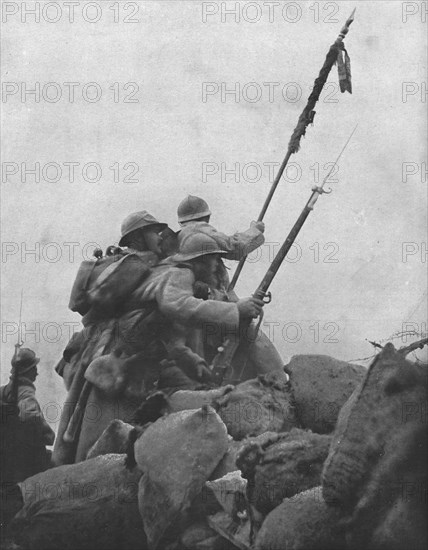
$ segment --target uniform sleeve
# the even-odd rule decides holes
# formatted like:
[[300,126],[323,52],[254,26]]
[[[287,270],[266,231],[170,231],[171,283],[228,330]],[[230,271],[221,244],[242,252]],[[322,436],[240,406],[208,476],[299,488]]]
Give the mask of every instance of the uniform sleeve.
[[40,434],[45,445],[52,445],[54,441],[55,436],[54,432],[44,418],[43,414],[35,397],[31,391],[25,390],[18,396],[19,416],[21,421],[35,424],[35,430],[40,430]]
[[189,331],[184,326],[177,323],[173,323],[170,334],[170,338],[164,342],[170,358],[176,361],[179,367],[183,368],[193,368],[201,363],[207,365],[203,357],[193,351],[186,343],[186,338]]
[[252,224],[249,229],[243,232],[238,232],[230,236],[218,231],[211,227],[210,235],[222,249],[228,252],[225,256],[226,259],[238,261],[263,244],[265,240],[263,233],[256,228],[254,224]]
[[237,327],[239,323],[239,313],[236,303],[220,302],[213,300],[204,300],[193,297],[194,276],[191,270],[186,268],[172,268],[165,274],[157,288],[156,293],[156,299],[160,310],[167,318],[187,326],[200,327],[210,324],[217,326],[221,325],[225,327]]

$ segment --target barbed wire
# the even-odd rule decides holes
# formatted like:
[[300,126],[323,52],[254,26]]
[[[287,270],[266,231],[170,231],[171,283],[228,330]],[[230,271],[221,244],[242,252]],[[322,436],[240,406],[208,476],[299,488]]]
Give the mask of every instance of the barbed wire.
[[[382,348],[381,343],[387,342],[401,338],[401,340],[404,336],[411,337],[409,336],[423,338],[427,337],[427,332],[419,332],[412,330],[407,331],[398,331],[392,335],[388,338],[380,339],[376,341],[371,341],[367,339],[365,340],[375,347]],[[347,360],[348,363],[357,362],[361,362],[371,360],[376,357],[377,353],[375,353],[366,357]],[[422,363],[422,362],[416,355],[416,349],[412,353],[414,358],[417,362]]]

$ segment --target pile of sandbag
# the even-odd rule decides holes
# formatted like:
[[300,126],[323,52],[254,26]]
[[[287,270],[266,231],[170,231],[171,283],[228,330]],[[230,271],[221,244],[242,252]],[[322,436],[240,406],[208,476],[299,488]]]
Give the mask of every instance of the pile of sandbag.
[[146,548],[145,535],[138,509],[138,484],[141,477],[141,471],[129,472],[124,465],[124,455],[110,454],[101,456],[76,464],[57,467],[31,477],[20,483],[24,506],[13,519],[9,527],[9,538],[27,550],[77,550],[106,550]]
[[[332,431],[336,422],[337,411],[364,376],[365,369],[320,356],[294,357],[286,368],[291,380],[275,375],[264,375],[237,385],[209,390],[185,390],[165,393],[157,392],[141,414],[143,428],[139,431],[118,420],[112,422],[89,452],[88,457],[95,457],[78,464],[56,468],[27,480],[27,488],[23,487],[24,507],[13,521],[15,540],[29,550],[56,548],[146,548],[153,550],[221,550],[229,548],[231,539],[246,549],[250,544],[250,525],[259,550],[283,548],[282,540],[287,541],[287,548],[321,548],[321,543],[330,548],[340,547],[343,538],[332,527],[340,511],[327,509],[317,488],[321,483],[321,472],[329,448]],[[133,444],[136,467],[129,473],[124,466],[125,454],[107,455],[128,451],[138,433],[142,434]],[[71,499],[63,496],[72,485],[92,487],[92,492]],[[38,484],[48,487],[41,497],[35,496]]]
[[[242,487],[235,471],[206,485],[217,494],[223,510],[210,517],[210,525],[245,549],[254,543],[258,530],[263,527],[257,540],[258,548],[276,550],[285,546],[302,550],[306,548],[342,548],[344,544],[343,534],[335,530],[335,523],[342,514],[337,510],[330,510],[322,499],[320,488],[322,469],[328,454],[334,428],[341,408],[355,389],[361,385],[367,370],[359,365],[354,365],[325,356],[296,356],[285,369],[290,378],[288,383],[268,381],[263,377],[243,383],[217,401],[219,414],[227,425],[228,431],[241,444],[232,456],[233,445],[227,454],[229,472],[235,464],[246,482],[245,495],[246,504],[245,511],[252,529],[247,530],[244,515],[236,513],[242,500]],[[246,408],[259,412],[252,416],[244,413]],[[282,526],[276,525],[279,517],[286,523]],[[313,529],[306,528],[306,522],[312,523]],[[231,514],[231,502],[235,512]]]
[[409,548],[420,550],[427,548],[428,540],[427,516],[428,508],[426,489],[428,477],[427,465],[428,437],[426,426],[426,416],[428,365],[411,363],[405,359],[403,354],[388,343],[371,364],[363,384],[356,390],[341,411],[328,456],[325,462],[322,480],[323,498],[332,508],[343,511],[346,515],[346,536],[349,550],[356,550],[360,548],[393,549]]
[[[255,535],[263,520],[284,500],[321,484],[321,469],[328,452],[331,436],[312,432],[308,427],[322,433],[331,431],[337,413],[329,403],[341,403],[347,395],[361,380],[362,368],[320,356],[305,356],[293,359],[287,367],[291,381],[275,375],[263,375],[233,387],[228,386],[211,390],[181,390],[169,393],[158,392],[147,404],[150,414],[144,411],[144,422],[151,421],[135,444],[135,458],[142,475],[139,492],[139,505],[150,548],[171,547],[186,533],[186,548],[191,547],[190,540],[197,539],[196,547],[211,548],[216,538],[206,523],[206,517],[220,512],[230,514],[230,506],[224,506],[225,501],[235,502],[235,511],[240,513],[240,521],[251,518]],[[123,452],[131,426],[117,423],[108,428],[90,453],[106,452],[110,449]],[[244,500],[237,475],[247,483]],[[210,543],[198,539],[202,533],[213,539]],[[321,388],[318,397],[313,396],[316,388]],[[316,382],[311,382],[310,377],[316,377]],[[317,414],[312,414],[315,405]]]
[[[341,408],[321,477],[321,485],[286,499],[265,518],[254,545],[256,550],[275,550],[279,548],[290,550],[358,549],[369,548],[373,550],[411,548],[419,550],[425,549],[428,541],[427,522],[427,501],[420,488],[426,487],[428,438],[426,428],[421,421],[422,403],[426,403],[428,366],[411,364],[388,343],[370,366],[364,378]],[[342,399],[341,392],[352,376],[332,388],[332,395]],[[327,423],[318,427],[325,430]]]

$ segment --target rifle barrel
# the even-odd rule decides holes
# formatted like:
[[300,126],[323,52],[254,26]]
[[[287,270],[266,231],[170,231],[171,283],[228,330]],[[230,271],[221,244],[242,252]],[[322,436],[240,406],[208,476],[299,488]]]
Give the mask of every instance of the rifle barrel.
[[22,344],[22,318],[23,298],[23,288],[21,288],[20,303],[19,319],[18,330],[18,336],[17,345],[19,348]]
[[287,237],[271,264],[263,279],[254,294],[255,297],[263,299],[273,279],[278,271],[306,220],[313,208],[320,194],[327,193],[323,188],[331,174],[333,169],[337,164],[350,141],[357,128],[358,123],[354,128],[341,150],[334,164],[320,186],[313,187],[311,195],[304,208],[290,231]]
[[[288,235],[274,259],[253,296],[262,299],[264,298],[269,288],[271,283],[288,253],[305,221],[311,211],[308,201]],[[311,200],[316,192],[311,195]]]

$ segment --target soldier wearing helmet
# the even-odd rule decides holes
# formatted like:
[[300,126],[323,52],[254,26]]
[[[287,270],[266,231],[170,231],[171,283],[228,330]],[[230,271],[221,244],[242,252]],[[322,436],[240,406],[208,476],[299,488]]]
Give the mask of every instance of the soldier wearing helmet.
[[[209,224],[211,213],[208,205],[204,199],[195,196],[189,195],[179,205],[177,211],[178,219],[179,223],[182,228],[178,235],[178,245],[191,233],[197,231],[201,232],[213,238],[221,249],[226,252],[222,255],[225,259],[238,261],[264,243],[264,226],[263,222],[251,222],[250,228],[243,232],[238,232],[230,236],[216,230],[213,226]],[[211,287],[212,293],[218,297],[216,299],[237,301],[237,295],[233,292],[228,293],[229,278],[225,267],[221,261],[218,266],[217,272],[214,283]]]
[[221,249],[211,236],[200,232],[191,232],[182,239],[179,252],[155,267],[150,275],[133,294],[132,299],[134,303],[139,303],[141,308],[148,303],[156,302],[158,309],[164,320],[162,330],[158,333],[169,353],[170,358],[176,360],[179,366],[192,364],[196,373],[201,366],[205,368],[207,364],[204,357],[204,350],[197,331],[213,332],[225,334],[229,331],[236,333],[241,319],[258,317],[263,305],[261,300],[251,297],[241,299],[235,302],[227,302],[195,297],[194,292],[195,283],[200,280],[210,286],[216,276],[219,260],[227,254],[227,250]]
[[141,211],[130,214],[123,222],[121,228],[121,237],[118,245],[124,247],[142,252],[146,251],[150,251],[160,256],[162,255],[161,244],[162,239],[160,235],[161,231],[167,228],[167,224],[160,222],[146,211]]
[[235,233],[234,235],[228,236],[218,231],[209,224],[211,212],[205,200],[196,196],[188,195],[179,205],[177,211],[178,221],[182,229],[179,235],[179,244],[190,231],[200,231],[210,235],[225,252],[224,257],[231,260],[235,260],[239,261],[243,256],[247,255],[264,243],[264,223],[253,221],[247,231]]
[[50,458],[45,445],[53,445],[55,434],[45,419],[35,395],[35,388],[34,383],[37,376],[37,366],[40,360],[32,350],[27,348],[20,348],[17,344],[15,353],[11,362],[12,366],[10,380],[8,384],[0,388],[0,400],[3,407],[9,407],[9,413],[2,420],[2,438],[6,439],[2,443],[2,481],[17,483],[50,467]]
[[[148,349],[151,338],[146,329],[146,318],[150,316],[151,310],[139,308],[130,300],[131,293],[148,275],[152,267],[158,264],[162,255],[160,232],[168,227],[145,210],[131,213],[122,223],[119,247],[108,247],[106,256],[98,255],[96,261],[89,260],[82,263],[73,287],[70,308],[83,314],[82,322],[85,329],[73,335],[55,371],[63,377],[69,392],[68,401],[75,402],[82,397],[81,407],[98,407],[100,418],[95,422],[89,412],[76,432],[74,445],[67,445],[64,439],[70,417],[70,410],[64,410],[60,420],[53,456],[56,465],[85,459],[87,451],[111,420],[128,418],[141,401],[149,383],[150,367],[156,362],[152,355],[156,355],[157,349]],[[89,366],[99,356],[105,356],[105,364],[115,368],[114,375],[107,377],[108,368],[89,371]],[[142,352],[146,353],[140,369],[129,369],[123,360]],[[85,379],[91,383],[90,394],[85,401],[82,390]]]
[[[239,261],[242,257],[250,253],[264,243],[264,222],[251,222],[250,227],[247,231],[228,236],[218,231],[209,224],[211,213],[207,203],[201,198],[190,195],[181,202],[178,208],[178,220],[183,229],[179,232],[178,241],[180,245],[186,239],[188,235],[197,231],[210,236],[226,253],[221,256],[227,259]],[[249,335],[249,340],[254,340],[251,344],[251,359],[255,372],[262,373],[274,371],[283,373],[283,361],[273,344],[260,329],[256,339]],[[216,300],[229,301],[237,301],[238,297],[234,291],[229,291],[229,278],[223,262],[219,259],[216,272],[208,283],[211,291],[211,297]],[[221,342],[218,338],[211,338],[208,347],[215,350]],[[210,353],[205,339],[204,346],[206,355]]]

